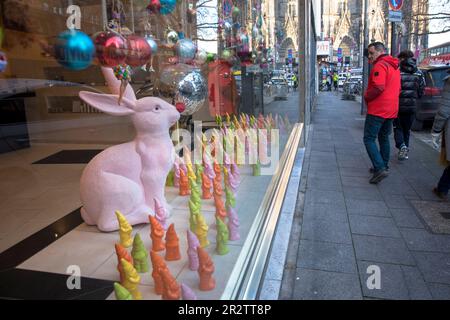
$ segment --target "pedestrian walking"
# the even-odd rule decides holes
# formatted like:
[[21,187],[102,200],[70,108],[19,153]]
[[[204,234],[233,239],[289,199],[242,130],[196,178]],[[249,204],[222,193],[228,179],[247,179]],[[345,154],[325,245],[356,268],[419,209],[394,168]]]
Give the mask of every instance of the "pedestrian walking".
[[294,87],[294,90],[295,92],[298,86],[298,80],[296,74],[294,74],[292,78],[293,83]]
[[[399,63],[398,59],[386,54],[384,44],[380,42],[374,42],[369,45],[368,50],[368,55],[369,61],[373,66],[369,78],[368,86],[364,96],[368,108],[364,130],[364,143],[368,154],[373,165],[372,171],[373,175],[368,182],[375,184],[379,182],[388,176],[388,166],[390,155],[390,148],[389,137],[392,132],[392,125],[393,119],[397,118],[399,102],[400,86],[400,76]],[[378,137],[379,149],[376,143]]]
[[332,77],[330,73],[327,76],[327,91],[331,91],[332,85]]
[[338,89],[338,85],[339,77],[337,72],[335,72],[333,76],[333,78],[334,90],[337,91]]
[[425,81],[423,73],[417,68],[417,64],[413,52],[406,50],[397,55],[400,61],[401,81],[401,89],[399,101],[399,110],[398,117],[393,121],[395,145],[398,150],[398,160],[402,161],[408,159],[410,131],[415,117],[417,101],[423,94],[425,86]]
[[448,201],[448,194],[450,187],[450,71],[447,71],[449,74],[444,80],[444,86],[441,97],[438,102],[439,108],[433,122],[432,133],[433,143],[435,147],[439,147],[439,140],[441,140],[441,163],[445,165],[446,167],[437,185],[433,190],[436,195],[443,200]]

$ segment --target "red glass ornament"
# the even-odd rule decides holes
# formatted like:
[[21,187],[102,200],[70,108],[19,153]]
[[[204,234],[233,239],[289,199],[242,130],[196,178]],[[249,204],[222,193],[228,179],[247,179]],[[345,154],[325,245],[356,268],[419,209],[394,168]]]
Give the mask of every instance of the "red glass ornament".
[[137,67],[145,65],[149,61],[151,57],[152,51],[151,53],[151,48],[147,41],[142,37],[132,35],[127,37],[127,47],[128,47],[126,60],[125,62],[129,65],[133,67]]
[[153,13],[155,14],[159,13],[161,8],[161,4],[159,0],[151,0],[148,6],[147,5],[147,9],[149,13]]
[[126,57],[127,42],[121,35],[111,32],[99,32],[93,36],[96,49],[96,55],[101,65],[108,67],[113,67],[125,63]]

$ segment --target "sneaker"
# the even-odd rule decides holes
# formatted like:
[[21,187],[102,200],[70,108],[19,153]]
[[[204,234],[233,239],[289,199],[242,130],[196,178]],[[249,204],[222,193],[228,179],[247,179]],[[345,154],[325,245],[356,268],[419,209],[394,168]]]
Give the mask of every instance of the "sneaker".
[[436,188],[432,188],[434,189],[432,190],[435,195],[439,198],[444,201],[448,201],[447,195],[441,192],[435,187]]
[[[369,170],[369,172],[373,174],[374,172],[375,174],[375,170],[372,166]],[[385,171],[389,173],[389,169],[390,170],[388,166],[385,170]]]
[[372,184],[376,184],[380,182],[382,180],[388,176],[388,174],[387,170],[381,170],[379,171],[374,173],[372,177],[369,181]]
[[403,161],[408,159],[408,151],[409,151],[407,147],[404,144],[399,151],[398,155],[398,159],[399,161]]

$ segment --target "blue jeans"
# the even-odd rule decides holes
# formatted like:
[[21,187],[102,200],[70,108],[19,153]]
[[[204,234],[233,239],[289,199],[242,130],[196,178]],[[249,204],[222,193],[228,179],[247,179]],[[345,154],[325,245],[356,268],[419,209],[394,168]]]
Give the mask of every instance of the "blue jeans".
[[396,118],[393,123],[394,129],[394,137],[396,144],[396,148],[400,150],[403,144],[404,145],[409,148],[410,132],[415,117],[415,113],[403,113],[399,112],[397,120]]
[[[375,172],[388,168],[388,164],[390,156],[390,146],[389,137],[392,132],[392,127],[393,119],[386,119],[376,116],[371,115],[367,115],[366,118],[364,130],[364,143],[368,154],[372,162]],[[377,137],[380,146],[379,150],[376,142]]]
[[447,166],[442,175],[438,184],[438,191],[444,194],[448,194],[448,193],[450,189],[450,166]]

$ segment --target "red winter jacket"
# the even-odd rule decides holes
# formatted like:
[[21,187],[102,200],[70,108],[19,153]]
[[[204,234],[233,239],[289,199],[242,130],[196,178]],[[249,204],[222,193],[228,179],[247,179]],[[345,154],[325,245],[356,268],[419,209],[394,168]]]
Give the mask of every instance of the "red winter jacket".
[[386,119],[397,118],[399,107],[399,98],[401,87],[401,79],[399,67],[399,60],[389,55],[381,55],[374,63],[370,75],[367,89],[364,96],[368,106],[368,114],[384,118]]

